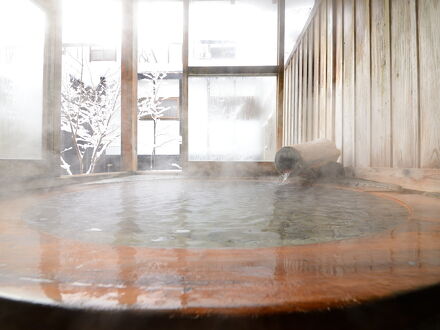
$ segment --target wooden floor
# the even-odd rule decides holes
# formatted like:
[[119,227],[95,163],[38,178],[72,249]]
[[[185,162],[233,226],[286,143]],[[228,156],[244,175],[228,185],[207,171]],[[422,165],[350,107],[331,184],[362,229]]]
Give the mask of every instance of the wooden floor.
[[[26,324],[17,314],[27,313],[39,320],[32,328],[47,328],[47,322],[54,322],[50,328],[87,329],[116,329],[117,321],[107,323],[111,319],[126,317],[140,319],[139,327],[150,319],[157,329],[159,324],[169,328],[171,322],[178,322],[180,328],[192,328],[195,322],[201,328],[207,328],[209,319],[220,328],[235,320],[237,328],[289,328],[290,321],[299,322],[300,328],[328,328],[333,321],[333,328],[372,328],[367,325],[381,320],[383,328],[406,326],[416,318],[415,307],[421,306],[417,299],[423,301],[426,314],[420,313],[421,321],[434,317],[434,328],[439,325],[439,309],[427,304],[430,300],[438,302],[440,278],[440,199],[419,194],[388,192],[368,192],[406,206],[409,217],[390,230],[362,238],[307,245],[252,249],[163,249],[95,244],[57,237],[30,228],[20,217],[24,210],[48,197],[64,192],[88,189],[83,186],[72,186],[55,192],[34,194],[0,202],[0,318],[5,329],[26,329]],[[375,311],[377,320],[358,312],[375,303],[379,304]],[[386,304],[397,299],[402,299],[398,305],[393,305],[391,316],[386,316]],[[355,318],[336,316],[344,310],[355,310]],[[83,323],[71,324],[76,317],[70,314],[86,316]],[[329,316],[330,323],[326,323],[327,311],[335,311],[335,316]],[[413,310],[414,314],[404,312],[405,308]],[[159,317],[167,321],[155,323]]]

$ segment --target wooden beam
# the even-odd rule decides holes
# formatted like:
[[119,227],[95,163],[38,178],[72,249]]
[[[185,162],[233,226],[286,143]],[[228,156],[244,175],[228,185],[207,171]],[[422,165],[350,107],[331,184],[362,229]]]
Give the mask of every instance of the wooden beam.
[[181,110],[180,133],[182,140],[180,151],[181,165],[184,170],[186,170],[189,159],[189,152],[188,119],[188,88],[189,64],[188,60],[189,54],[189,0],[183,0],[183,39],[182,50],[183,72],[181,90]]
[[58,176],[61,174],[60,167],[60,152],[61,96],[62,62],[62,36],[61,13],[61,4],[57,1],[46,2],[47,8],[44,9],[47,16],[47,25],[45,41],[43,93],[43,156],[44,162],[48,164],[50,176]]
[[126,171],[133,172],[137,170],[137,41],[136,30],[137,26],[136,21],[136,0],[128,0],[122,2],[122,39],[121,62],[121,152],[122,162],[121,170]]
[[185,169],[185,174],[191,176],[198,176],[196,177],[204,176],[237,177],[246,177],[269,176],[273,176],[278,174],[274,162],[232,162],[224,161],[226,162],[207,161],[197,162],[189,162],[186,171]]
[[[269,75],[277,75],[279,71],[279,66],[222,66],[204,67],[200,67],[192,66],[188,68],[188,74],[191,76],[205,76],[214,75],[218,76],[239,75],[243,76],[244,75],[256,76]],[[282,68],[284,67],[282,64]]]
[[277,115],[276,128],[276,149],[282,148],[283,126],[283,111],[284,89],[284,49],[285,17],[285,0],[278,0],[278,6],[277,11],[278,15],[277,24],[277,70],[277,104],[276,111]]

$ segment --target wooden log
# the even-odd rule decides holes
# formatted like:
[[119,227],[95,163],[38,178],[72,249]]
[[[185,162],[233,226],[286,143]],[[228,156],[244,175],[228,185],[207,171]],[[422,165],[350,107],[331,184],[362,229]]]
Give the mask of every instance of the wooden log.
[[334,142],[325,139],[321,139],[306,143],[298,144],[291,146],[286,146],[282,148],[276,153],[275,160],[275,166],[280,173],[284,173],[295,172],[300,169],[305,167],[310,168],[316,168],[321,167],[331,162],[336,162],[340,155],[340,151],[336,147]]

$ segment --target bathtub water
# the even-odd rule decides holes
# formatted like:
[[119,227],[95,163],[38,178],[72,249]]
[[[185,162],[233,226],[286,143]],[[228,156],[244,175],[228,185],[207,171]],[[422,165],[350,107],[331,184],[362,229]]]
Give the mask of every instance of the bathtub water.
[[309,244],[354,238],[381,232],[392,229],[408,217],[406,209],[395,202],[366,193],[321,186],[304,187],[293,184],[279,185],[279,181],[239,180],[215,180],[165,179],[114,183],[93,186],[85,190],[61,194],[47,199],[26,211],[23,216],[24,220],[37,229],[58,236],[82,241],[106,244],[166,248],[251,248]]

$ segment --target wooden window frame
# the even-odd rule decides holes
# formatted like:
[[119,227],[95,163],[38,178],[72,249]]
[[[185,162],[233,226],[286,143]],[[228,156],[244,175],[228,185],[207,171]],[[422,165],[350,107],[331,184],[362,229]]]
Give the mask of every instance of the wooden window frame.
[[[252,76],[273,76],[277,78],[276,97],[276,149],[282,147],[282,142],[284,94],[284,43],[285,13],[285,0],[277,0],[277,65],[273,66],[189,66],[189,10],[190,0],[183,0],[184,4],[184,29],[182,53],[183,63],[182,92],[181,94],[182,98],[181,133],[182,139],[181,158],[182,164],[184,169],[189,167],[189,163],[200,163],[212,164],[213,162],[204,161],[189,162],[188,145],[188,95],[189,77],[210,76],[239,76],[243,77]],[[267,162],[251,162],[249,163],[264,164],[265,167]]]

